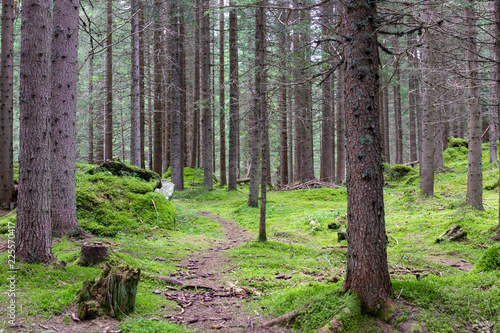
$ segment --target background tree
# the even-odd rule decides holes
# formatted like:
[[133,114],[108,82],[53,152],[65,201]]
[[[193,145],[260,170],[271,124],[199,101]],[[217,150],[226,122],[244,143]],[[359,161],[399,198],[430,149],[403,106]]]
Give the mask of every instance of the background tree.
[[106,55],[106,91],[107,91],[105,108],[104,151],[104,160],[109,160],[113,158],[113,7],[112,0],[107,0],[107,24]]
[[228,182],[228,190],[237,190],[238,165],[239,145],[238,147],[239,125],[239,77],[237,33],[237,15],[235,9],[231,9],[229,13],[229,60],[230,64],[229,73],[230,102],[229,129],[229,159]]
[[13,121],[14,117],[13,104],[13,57],[14,59],[13,48],[14,43],[13,38],[14,29],[15,1],[13,0],[2,1],[1,55],[0,82],[0,159],[0,208],[9,208],[13,200],[14,188],[13,153],[14,153],[13,144]]
[[210,61],[210,31],[209,0],[201,0],[201,68],[201,88],[202,118],[202,131],[203,153],[204,185],[205,190],[213,190],[213,138],[212,115],[210,106],[211,104],[211,93],[210,84],[211,80]]
[[52,254],[51,201],[51,160],[50,141],[51,51],[52,34],[51,1],[47,0],[25,0],[22,4],[20,91],[20,131],[19,170],[19,188],[16,233],[16,258],[22,262],[32,263],[47,262],[54,259]]
[[140,49],[139,45],[140,41],[139,30],[139,5],[138,0],[131,0],[131,64],[131,76],[132,80],[131,89],[131,110],[130,161],[131,164],[136,166],[141,167],[141,143],[144,143],[140,136],[144,134],[141,130],[141,107],[140,62]]

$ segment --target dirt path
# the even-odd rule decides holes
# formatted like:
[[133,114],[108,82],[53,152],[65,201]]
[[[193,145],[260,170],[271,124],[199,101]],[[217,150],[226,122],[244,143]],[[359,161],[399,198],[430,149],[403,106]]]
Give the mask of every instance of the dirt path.
[[234,296],[229,289],[225,275],[229,271],[238,269],[237,265],[227,257],[226,252],[232,248],[243,244],[255,238],[250,232],[237,226],[233,222],[207,212],[197,212],[201,216],[209,218],[219,223],[224,229],[225,239],[216,241],[208,251],[196,253],[190,258],[183,261],[180,265],[188,269],[190,275],[175,277],[191,285],[206,286],[213,289],[184,290],[178,291],[166,291],[166,297],[178,303],[177,312],[172,314],[171,320],[202,332],[218,331],[227,332],[290,332],[286,329],[279,327],[265,328],[259,325],[265,320],[260,312],[248,313],[247,308],[250,298]]

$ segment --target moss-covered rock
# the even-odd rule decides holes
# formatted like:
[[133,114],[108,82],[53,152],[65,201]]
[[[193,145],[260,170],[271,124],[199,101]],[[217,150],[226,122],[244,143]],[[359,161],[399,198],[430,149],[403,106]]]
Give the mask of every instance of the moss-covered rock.
[[477,273],[480,272],[486,272],[496,270],[500,270],[500,243],[497,243],[485,251],[481,258],[477,261],[474,267],[473,271]]
[[153,171],[148,170],[139,168],[135,166],[125,164],[121,160],[117,159],[117,160],[106,161],[99,166],[86,171],[86,173],[91,174],[91,175],[97,173],[104,171],[109,171],[112,175],[119,176],[131,176],[142,179],[148,182],[155,181],[155,188],[161,187],[161,179],[159,175]]
[[409,174],[416,174],[416,172],[412,167],[404,165],[399,164],[395,164],[389,168],[388,175],[389,179],[399,179]]
[[464,139],[451,137],[449,137],[447,138],[448,142],[448,147],[450,148],[459,147],[463,147],[468,148],[468,141]]
[[[202,186],[203,184],[204,170],[201,168],[184,167],[184,182],[186,186]],[[167,171],[162,176],[163,179],[170,179],[171,175],[171,168],[169,167]],[[213,174],[213,182],[217,184],[219,180],[215,174]]]

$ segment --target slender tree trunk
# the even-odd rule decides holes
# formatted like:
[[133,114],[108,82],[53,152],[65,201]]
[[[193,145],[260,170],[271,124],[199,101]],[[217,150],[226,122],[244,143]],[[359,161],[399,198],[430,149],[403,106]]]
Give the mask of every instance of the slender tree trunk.
[[238,138],[239,108],[239,90],[238,55],[237,32],[237,15],[235,9],[231,9],[229,15],[229,55],[230,67],[229,71],[230,79],[230,99],[229,138],[229,155],[228,190],[237,190],[238,164],[238,157],[239,153]]
[[17,221],[15,233],[16,251],[16,259],[22,262],[31,263],[48,262],[54,259],[52,253],[51,200],[51,153],[50,149],[51,113],[50,97],[51,93],[51,43],[52,39],[51,0],[23,0],[22,5],[20,91],[20,113],[19,186]]
[[[153,167],[152,169],[159,174],[162,174],[163,151],[163,123],[164,107],[163,100],[164,96],[163,71],[162,61],[163,51],[163,47],[161,39],[162,27],[160,16],[162,16],[158,14],[155,21],[154,38],[153,72],[154,78],[154,113],[153,117],[154,127],[153,131],[154,133]],[[157,11],[160,11],[162,7],[162,0],[155,0],[155,7]]]
[[141,163],[140,167],[145,169],[146,165],[145,161],[146,161],[145,149],[146,145],[145,135],[145,114],[146,116],[145,107],[145,47],[144,38],[145,40],[144,11],[143,3],[141,0],[137,0],[139,3],[139,83],[140,117],[140,157]]
[[1,58],[0,97],[0,208],[10,208],[11,203],[13,202],[14,186],[13,157],[13,54],[14,10],[15,0],[4,0],[2,3]]
[[172,1],[171,22],[171,33],[172,37],[170,50],[172,66],[171,76],[172,108],[172,141],[171,152],[172,156],[171,165],[171,179],[175,186],[175,191],[182,191],[184,182],[183,175],[183,163],[184,159],[183,154],[183,130],[182,97],[182,79],[181,42],[180,19],[182,19],[181,15],[181,0]]
[[201,69],[200,56],[200,51],[201,43],[199,26],[201,22],[200,7],[200,0],[195,0],[194,11],[195,9],[195,19],[197,26],[195,29],[195,40],[194,51],[195,55],[194,72],[193,110],[192,149],[192,154],[191,161],[192,167],[200,167],[200,116],[201,103],[200,94],[200,73]]
[[386,131],[385,124],[384,99],[385,91],[385,89],[383,89],[383,76],[381,75],[379,79],[380,83],[379,96],[379,102],[380,124],[381,131],[382,149],[382,154],[383,162],[387,163],[387,159],[386,155],[387,155],[386,149],[387,143],[386,145],[385,134]]
[[75,147],[76,135],[75,129],[77,106],[78,45],[79,0],[54,0],[53,22],[52,57],[52,70],[51,123],[52,182],[51,187],[52,193],[51,204],[52,234],[58,236],[67,235],[74,236],[80,234],[82,230],[77,220],[76,211],[76,151]]
[[[436,170],[444,167],[443,158],[443,141],[442,141],[444,130],[443,107],[442,102],[440,106],[435,107],[435,138],[434,142],[435,144],[434,163],[434,167]],[[445,84],[442,81],[441,84]]]
[[202,66],[201,81],[202,124],[203,158],[204,180],[204,190],[213,190],[213,132],[211,106],[211,93],[210,84],[211,80],[210,51],[210,40],[211,36],[210,31],[210,17],[208,12],[209,8],[209,0],[202,0],[201,10],[202,8],[201,27],[201,62]]
[[383,118],[384,120],[385,150],[384,148],[385,154],[386,152],[385,159],[386,163],[391,164],[391,148],[392,146],[390,140],[390,136],[389,113],[389,89],[387,85],[384,90],[383,99],[383,110],[384,114]]
[[[402,120],[401,97],[400,89],[401,81],[401,75],[400,70],[399,59],[396,59],[396,62],[394,70],[393,87],[394,103],[395,125],[395,141],[396,145],[395,158],[395,164],[403,164],[403,133]],[[394,48],[398,53],[398,41],[396,37],[394,40]]]
[[[497,147],[498,131],[498,113],[497,109],[498,97],[496,93],[496,70],[495,66],[491,66],[490,71],[490,78],[491,82],[490,87],[490,104],[489,108],[490,122],[489,138],[490,148],[490,163],[498,163]],[[491,26],[491,34],[490,41],[491,45],[490,50],[490,58],[498,61],[499,59],[496,58],[495,49],[495,24],[493,23]],[[491,22],[496,22],[495,21],[495,3],[490,1],[491,18]]]
[[[345,7],[343,18],[344,34],[353,38],[344,43],[344,56],[347,62],[345,80],[346,132],[350,133],[346,143],[347,161],[348,238],[347,269],[344,288],[357,292],[363,312],[376,312],[390,302],[389,297],[392,291],[387,261],[387,238],[385,230],[383,193],[384,178],[383,178],[380,129],[378,103],[378,75],[379,60],[375,21],[367,18],[377,17],[375,1],[360,1]],[[356,29],[355,26],[363,26],[363,29]]]
[[[423,52],[424,56],[423,84],[422,90],[423,95],[422,106],[422,150],[420,158],[420,173],[421,177],[420,186],[421,190],[428,196],[434,196],[434,180],[435,160],[434,156],[435,152],[435,117],[434,94],[433,90],[435,81],[434,74],[435,67],[433,38],[428,30],[424,37],[426,43]],[[426,8],[424,10],[427,15],[430,9]]]
[[[411,48],[408,54],[409,71],[408,80],[408,92],[409,114],[409,141],[410,151],[410,161],[414,161],[418,160],[417,144],[416,113],[416,90],[415,83],[416,79],[415,74],[415,62],[413,54]],[[411,35],[407,35],[407,44],[410,49],[413,45],[413,39]]]
[[[88,148],[88,156],[87,161],[90,165],[95,163],[94,158],[94,101],[93,97],[94,85],[94,56],[95,55],[91,54],[88,61],[89,67],[88,90],[88,104],[89,102],[88,111],[89,115],[87,136]],[[92,48],[93,45],[92,38],[90,44]]]
[[146,59],[147,77],[147,87],[148,85],[147,94],[147,98],[148,120],[148,169],[153,171],[153,135],[154,137],[153,130],[153,115],[154,111],[153,102],[152,76],[151,74],[152,62],[152,56],[150,52],[149,44],[146,44],[147,55]]
[[104,150],[104,160],[111,160],[113,157],[113,50],[112,46],[113,42],[112,32],[113,28],[113,13],[112,0],[107,0],[107,35],[106,44],[107,48],[106,53],[106,97],[105,120]]
[[[219,133],[220,137],[220,186],[224,186],[227,184],[227,180],[226,173],[227,175],[226,164],[226,147],[225,110],[225,91],[224,87],[225,83],[225,70],[224,47],[224,29],[225,23],[224,16],[224,12],[220,12],[219,15],[219,102],[220,112],[219,123],[220,129]],[[224,5],[224,0],[220,0],[221,9]]]
[[[284,185],[289,183],[288,166],[288,147],[287,118],[287,89],[286,82],[287,84],[286,65],[286,60],[279,64],[280,79],[280,83],[278,95],[279,120],[280,142],[280,184]],[[286,46],[286,30],[278,35],[280,51],[281,55],[285,55],[287,53]]]
[[[495,45],[496,73],[495,80],[496,86],[496,90],[497,102],[496,107],[498,114],[498,118],[499,122],[498,127],[500,131],[500,103],[497,98],[500,97],[500,0],[494,0],[495,26]],[[500,234],[500,208],[499,210],[499,216],[497,230],[497,234]]]
[[346,156],[345,143],[345,102],[344,87],[346,71],[345,70],[345,62],[338,67],[337,74],[337,127],[336,125],[337,133],[336,137],[337,139],[337,158],[336,177],[336,181],[340,183],[344,183],[345,179],[345,160]]
[[258,242],[263,242],[267,241],[266,228],[266,213],[267,197],[268,167],[269,141],[267,123],[267,92],[266,55],[266,34],[265,9],[266,1],[264,0],[260,4],[256,11],[256,37],[255,44],[256,70],[255,81],[258,100],[259,119],[258,120],[262,137],[262,146],[254,146],[253,150],[257,151],[261,151],[262,160],[261,169],[261,201]]
[[482,173],[482,165],[481,128],[479,102],[478,62],[476,35],[476,15],[473,1],[469,0],[466,7],[467,37],[467,48],[466,55],[468,79],[468,105],[469,109],[468,128],[469,137],[468,140],[468,170],[467,193],[467,204],[479,210],[484,210],[482,199],[483,180]]
[[131,133],[130,156],[130,164],[139,167],[142,165],[141,158],[143,147],[142,149],[141,130],[141,101],[140,70],[140,54],[139,17],[139,5],[138,0],[131,0],[131,13],[132,17],[131,22],[131,61],[132,65],[131,70],[131,76],[132,80],[131,89]]

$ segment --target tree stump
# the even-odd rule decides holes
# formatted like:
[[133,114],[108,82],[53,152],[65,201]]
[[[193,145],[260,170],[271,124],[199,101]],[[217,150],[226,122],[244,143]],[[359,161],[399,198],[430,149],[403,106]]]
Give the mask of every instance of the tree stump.
[[106,315],[112,317],[122,317],[122,315],[128,315],[134,311],[137,291],[137,287],[140,277],[140,269],[134,270],[128,266],[122,267],[112,267],[107,264],[100,278],[95,281],[90,281],[86,280],[83,284],[82,289],[79,293],[77,304],[77,312],[78,316],[81,320],[94,319],[100,316]]
[[439,243],[443,242],[447,239],[450,241],[458,241],[463,239],[467,237],[467,232],[460,227],[459,225],[455,225],[446,230],[446,231],[437,238],[436,242]]
[[94,244],[83,244],[81,248],[81,253],[79,261],[79,265],[84,266],[91,266],[97,263],[103,262],[108,256],[108,249],[106,246]]

